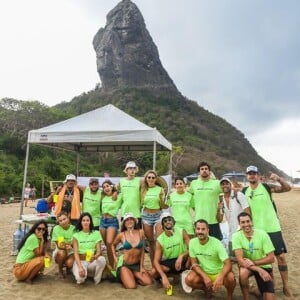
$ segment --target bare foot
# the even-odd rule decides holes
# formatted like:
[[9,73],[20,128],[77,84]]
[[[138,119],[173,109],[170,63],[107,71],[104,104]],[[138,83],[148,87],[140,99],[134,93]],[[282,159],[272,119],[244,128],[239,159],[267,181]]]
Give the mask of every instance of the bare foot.
[[291,291],[290,291],[289,287],[283,287],[283,294],[285,295],[286,299],[294,299],[294,298]]
[[29,284],[33,284],[33,281],[31,279],[27,279],[25,282]]
[[58,274],[58,278],[63,279],[65,279],[65,274],[63,272],[59,272]]

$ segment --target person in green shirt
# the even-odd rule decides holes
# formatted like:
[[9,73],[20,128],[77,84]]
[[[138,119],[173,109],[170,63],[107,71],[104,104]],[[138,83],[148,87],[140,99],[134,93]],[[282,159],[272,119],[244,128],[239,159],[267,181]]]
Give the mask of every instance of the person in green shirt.
[[50,257],[46,251],[47,247],[48,235],[48,227],[46,221],[40,220],[33,225],[25,236],[21,241],[18,247],[18,253],[15,264],[13,268],[13,272],[15,277],[20,281],[24,281],[31,284],[33,283],[33,280],[38,274],[43,272],[44,268],[44,257]]
[[106,261],[104,257],[101,252],[101,244],[102,238],[100,232],[93,229],[94,228],[92,218],[89,213],[82,213],[76,226],[75,232],[73,236],[73,243],[74,257],[75,259],[72,270],[76,280],[77,284],[84,283],[88,275],[88,274],[93,276],[94,282],[96,284],[100,283],[101,281],[103,271],[106,265]]
[[232,271],[232,265],[227,253],[221,241],[209,235],[209,226],[207,221],[203,219],[200,219],[195,222],[195,229],[196,237],[190,240],[189,247],[189,253],[191,260],[191,271],[188,273],[183,273],[182,280],[182,284],[183,288],[186,292],[190,292],[194,289],[203,289],[207,297],[210,297],[212,293],[220,290],[223,284],[227,291],[227,300],[232,300],[234,290],[236,284],[234,275]]
[[195,220],[202,219],[206,220],[208,222],[210,235],[222,241],[222,234],[217,218],[217,212],[218,208],[219,196],[222,192],[219,181],[211,177],[211,169],[210,165],[206,162],[201,162],[198,166],[199,178],[192,181],[190,186],[189,191],[193,196],[193,204],[195,208]]
[[89,212],[91,215],[93,219],[94,228],[95,230],[99,230],[100,220],[100,206],[101,192],[99,189],[99,182],[98,178],[90,178],[89,183],[89,187],[84,188],[83,198],[82,203],[82,212]]
[[121,220],[123,220],[124,215],[130,212],[138,219],[138,226],[141,230],[142,226],[141,219],[141,203],[140,196],[141,179],[135,176],[140,171],[138,167],[134,161],[128,161],[123,171],[127,176],[127,177],[121,179],[117,186],[118,193],[121,193],[122,197],[121,216]]
[[194,230],[193,221],[191,213],[191,209],[193,205],[192,202],[192,196],[189,192],[185,191],[185,183],[183,177],[176,177],[174,181],[176,191],[172,192],[169,196],[167,201],[167,205],[171,208],[172,214],[175,220],[175,228],[180,228],[184,229],[188,233],[190,237],[194,237]]
[[275,249],[268,234],[264,231],[259,229],[253,228],[251,215],[245,212],[241,212],[238,216],[238,219],[241,230],[240,230],[233,234],[232,243],[232,247],[235,253],[236,258],[239,265],[239,280],[244,300],[249,299],[249,277],[254,275],[260,292],[263,296],[263,300],[270,300],[275,299],[274,292],[274,285],[272,271],[272,264],[275,260],[274,249]]
[[117,216],[119,210],[121,206],[121,194],[118,194],[116,200],[114,196],[115,188],[113,184],[110,180],[106,180],[102,183],[101,204],[101,212],[100,231],[104,242],[106,246],[107,252],[108,261],[111,267],[112,267],[114,263],[114,259],[112,251],[112,244],[117,234],[119,227],[119,222]]
[[55,261],[58,265],[59,273],[58,273],[60,278],[66,278],[63,270],[64,265],[67,269],[67,270],[72,268],[74,261],[73,249],[72,244],[72,240],[75,228],[75,226],[70,223],[70,219],[67,212],[61,212],[57,217],[58,225],[54,226],[52,233],[52,242],[55,242],[56,248],[53,253],[53,257]]
[[155,278],[160,276],[162,280],[163,287],[167,289],[171,286],[166,273],[179,273],[187,269],[189,263],[188,258],[188,247],[190,239],[187,233],[184,229],[174,227],[175,223],[174,217],[168,212],[164,212],[166,213],[162,213],[160,220],[162,227],[163,231],[158,237],[156,243],[154,258],[153,264],[154,266],[151,271],[151,275]]
[[248,166],[246,170],[247,178],[250,186],[243,190],[250,206],[254,227],[266,231],[270,237],[276,251],[274,251],[283,286],[283,292],[286,297],[292,298],[293,296],[288,281],[288,267],[286,258],[287,248],[283,237],[279,220],[272,198],[271,193],[279,193],[291,191],[291,186],[281,177],[274,173],[271,173],[269,179],[277,184],[268,184],[260,182],[260,175],[256,166]]

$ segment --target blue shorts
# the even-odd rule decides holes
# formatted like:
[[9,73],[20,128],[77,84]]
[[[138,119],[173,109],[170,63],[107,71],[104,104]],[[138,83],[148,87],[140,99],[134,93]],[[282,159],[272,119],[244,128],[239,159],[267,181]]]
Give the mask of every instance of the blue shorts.
[[153,226],[160,221],[161,211],[156,213],[151,214],[153,213],[142,212],[141,219],[142,217],[142,223],[151,226]]
[[105,218],[101,217],[100,224],[100,229],[116,228],[114,229],[119,230],[119,222],[117,218],[118,217],[109,218]]

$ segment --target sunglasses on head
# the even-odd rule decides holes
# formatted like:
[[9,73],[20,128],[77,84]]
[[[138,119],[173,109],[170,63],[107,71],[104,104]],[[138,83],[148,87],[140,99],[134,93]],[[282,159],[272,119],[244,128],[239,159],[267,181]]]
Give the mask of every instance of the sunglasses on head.
[[36,230],[41,231],[45,231],[47,229],[44,227],[37,227]]
[[155,179],[157,177],[153,176],[147,176],[147,179]]

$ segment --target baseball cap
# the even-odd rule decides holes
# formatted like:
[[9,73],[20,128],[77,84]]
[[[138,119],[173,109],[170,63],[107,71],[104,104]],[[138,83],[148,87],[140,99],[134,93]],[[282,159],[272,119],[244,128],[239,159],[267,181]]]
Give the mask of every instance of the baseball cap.
[[135,162],[134,161],[131,161],[127,162],[127,163],[124,170],[122,171],[126,172],[128,168],[136,168],[136,171],[138,171],[138,168]]
[[162,223],[164,219],[168,217],[172,217],[174,221],[174,218],[170,212],[165,212],[161,214],[160,219],[160,223]]
[[220,180],[220,184],[221,183],[224,181],[225,181],[231,184],[231,183],[230,179],[226,177],[222,177]]
[[99,182],[98,178],[90,178],[89,180],[89,184],[94,183],[95,182],[99,184]]
[[70,181],[68,180],[72,181],[76,181],[77,180],[75,175],[71,174],[68,174],[66,177],[65,182]]
[[246,173],[253,172],[258,173],[258,168],[255,166],[248,166],[246,170]]

